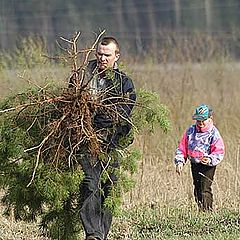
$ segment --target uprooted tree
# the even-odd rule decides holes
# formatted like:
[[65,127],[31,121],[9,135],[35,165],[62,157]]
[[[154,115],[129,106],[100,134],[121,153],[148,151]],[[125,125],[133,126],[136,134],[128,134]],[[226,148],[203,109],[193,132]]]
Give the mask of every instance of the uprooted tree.
[[[134,185],[132,176],[137,170],[137,161],[139,157],[139,150],[130,145],[133,136],[140,133],[148,127],[151,132],[157,124],[165,131],[169,130],[168,109],[160,103],[157,94],[144,90],[137,90],[137,101],[130,124],[132,125],[132,132],[120,141],[120,146],[109,150],[102,140],[101,132],[95,130],[93,126],[93,116],[95,112],[100,110],[110,115],[113,119],[119,117],[116,112],[112,111],[112,106],[102,104],[101,100],[93,96],[88,86],[90,79],[86,79],[86,67],[90,56],[103,32],[98,35],[90,48],[82,50],[77,49],[80,34],[78,33],[70,40],[62,38],[70,47],[63,49],[66,53],[62,59],[72,67],[72,78],[74,87],[65,86],[59,87],[50,84],[43,87],[35,85],[21,93],[9,96],[0,103],[0,186],[6,191],[2,201],[7,206],[6,213],[13,209],[15,219],[32,220],[41,219],[41,226],[52,239],[74,239],[82,229],[79,217],[79,187],[84,175],[76,155],[83,147],[92,154],[98,156],[105,166],[111,166],[111,161],[120,160],[120,168],[115,170],[119,180],[112,188],[110,195],[105,201],[105,206],[115,212],[121,203],[123,193],[130,190]],[[101,180],[106,181],[112,168],[106,167]]]

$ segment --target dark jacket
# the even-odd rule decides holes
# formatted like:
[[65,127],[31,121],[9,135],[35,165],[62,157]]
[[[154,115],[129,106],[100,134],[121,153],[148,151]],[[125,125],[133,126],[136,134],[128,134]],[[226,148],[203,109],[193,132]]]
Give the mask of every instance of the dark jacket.
[[[100,77],[98,73],[97,64],[97,60],[93,60],[88,63],[87,69],[86,67],[85,77],[83,81],[83,85],[87,87],[91,92],[91,82],[96,79],[98,86],[96,86],[97,90],[101,93],[98,97],[98,101],[99,99],[104,107],[100,107],[93,115],[93,125],[96,130],[103,129],[114,129],[112,132],[111,140],[113,144],[117,145],[120,138],[127,135],[131,129],[130,117],[134,106],[136,101],[136,95],[134,86],[132,81],[125,73],[121,72],[118,68],[114,68],[111,73],[106,73],[104,76]],[[103,86],[99,86],[101,81],[104,82]],[[72,83],[70,78],[70,80],[70,86]]]

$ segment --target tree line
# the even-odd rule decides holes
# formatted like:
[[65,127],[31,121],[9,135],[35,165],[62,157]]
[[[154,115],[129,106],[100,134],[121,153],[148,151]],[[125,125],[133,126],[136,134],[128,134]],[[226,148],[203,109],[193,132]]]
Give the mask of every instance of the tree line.
[[238,34],[238,27],[240,23],[239,13],[240,11],[240,2],[237,0],[171,0],[117,0],[113,1],[97,0],[53,0],[49,1],[45,0],[37,1],[39,0],[1,0],[0,7],[0,49],[10,49],[16,45],[20,38],[32,35],[37,35],[45,39],[50,48],[54,47],[56,40],[61,36],[70,38],[75,31],[82,31],[82,42],[87,44],[89,40],[93,39],[100,30],[107,29],[107,34],[116,36],[127,51],[134,53],[143,53],[149,49],[156,49],[160,47],[168,35],[174,33],[175,41],[184,37],[191,38],[193,34],[197,32],[216,37],[222,41],[231,42],[231,46],[236,50]]

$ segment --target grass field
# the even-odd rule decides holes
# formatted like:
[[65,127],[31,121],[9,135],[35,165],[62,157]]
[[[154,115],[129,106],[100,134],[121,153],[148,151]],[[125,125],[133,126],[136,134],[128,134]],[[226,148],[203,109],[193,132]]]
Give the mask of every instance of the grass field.
[[[123,213],[115,218],[112,230],[109,239],[140,239],[144,240],[151,239],[240,239],[239,223],[240,219],[239,207],[240,203],[240,130],[239,126],[240,110],[239,104],[240,100],[240,66],[236,63],[222,59],[213,62],[198,64],[187,63],[181,64],[168,64],[156,65],[151,62],[137,63],[130,63],[131,74],[137,88],[146,88],[158,93],[163,104],[167,105],[170,110],[170,116],[172,123],[172,131],[166,135],[157,129],[153,135],[147,134],[136,137],[134,144],[138,146],[143,152],[143,158],[139,160],[139,169],[135,177],[137,184],[134,190],[124,196]],[[226,145],[226,156],[222,163],[218,166],[213,186],[214,200],[214,212],[199,214],[194,203],[192,181],[188,163],[185,168],[180,178],[175,172],[173,161],[174,153],[178,143],[185,129],[192,123],[191,116],[195,107],[202,103],[210,104],[215,112],[215,123],[221,133]],[[7,95],[12,91],[19,91],[29,84],[36,84],[43,85],[48,81],[59,82],[66,81],[69,74],[69,69],[63,68],[48,68],[40,67],[29,70],[1,70],[0,75],[1,87],[0,92],[1,98]],[[1,217],[0,222],[0,239],[6,240],[15,239],[46,239],[38,236],[38,232],[35,224],[28,224]]]

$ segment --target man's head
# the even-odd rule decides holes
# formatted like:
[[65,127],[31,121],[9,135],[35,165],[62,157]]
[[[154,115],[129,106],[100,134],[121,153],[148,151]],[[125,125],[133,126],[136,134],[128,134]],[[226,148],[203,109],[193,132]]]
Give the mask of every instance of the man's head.
[[105,37],[99,41],[96,51],[96,55],[95,53],[98,62],[98,66],[100,70],[103,70],[107,68],[113,68],[115,63],[119,58],[120,56],[120,52],[119,45],[116,39],[112,37]]

